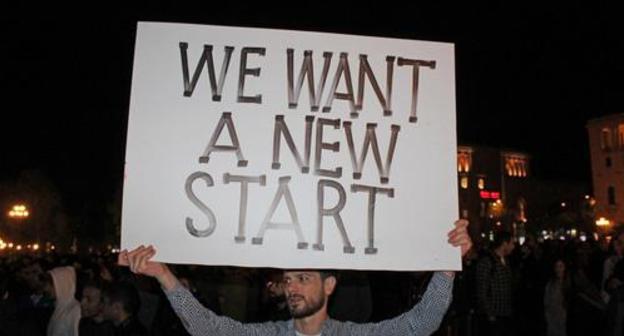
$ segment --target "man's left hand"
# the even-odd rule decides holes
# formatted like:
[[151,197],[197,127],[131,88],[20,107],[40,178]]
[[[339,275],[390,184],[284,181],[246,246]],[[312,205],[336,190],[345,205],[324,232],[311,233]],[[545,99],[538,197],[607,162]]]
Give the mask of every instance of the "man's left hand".
[[461,255],[463,258],[470,249],[471,249],[472,245],[472,241],[468,233],[467,228],[469,223],[466,219],[461,219],[454,222],[455,228],[448,233],[448,241],[452,246],[461,248]]

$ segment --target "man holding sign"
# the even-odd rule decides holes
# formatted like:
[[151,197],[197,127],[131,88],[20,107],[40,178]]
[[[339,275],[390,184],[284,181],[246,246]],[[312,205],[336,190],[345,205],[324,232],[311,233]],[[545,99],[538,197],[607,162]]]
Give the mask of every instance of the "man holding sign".
[[[327,314],[327,302],[337,283],[336,278],[331,272],[312,270],[288,270],[284,272],[284,278],[289,309],[293,317],[292,321],[284,321],[250,324],[244,324],[227,317],[218,316],[203,306],[183,287],[165,264],[150,260],[156,253],[155,248],[142,246],[129,252],[125,250],[120,253],[119,260],[120,264],[129,266],[132,272],[154,277],[159,281],[174,309],[191,335],[324,335],[429,335],[437,329],[450,303],[454,272],[435,272],[421,301],[409,311],[395,318],[377,323],[359,324],[332,320]],[[448,235],[448,241],[452,246],[460,247],[462,256],[471,248],[472,243],[467,231],[468,221],[460,220],[455,223],[455,227]]]
[[[422,301],[403,316],[376,324],[341,323],[328,318],[327,300],[336,286],[336,277],[320,269],[384,270],[404,271],[461,269],[459,246],[463,255],[472,245],[464,221],[457,221],[445,244],[446,226],[458,213],[456,164],[454,46],[444,43],[292,31],[142,22],[137,27],[125,170],[120,263],[129,265],[133,272],[157,278],[186,327],[193,335],[427,335],[436,330],[451,299],[453,272],[436,272]],[[245,325],[215,314],[200,305],[178,282],[165,263],[285,268],[285,285],[292,321]],[[158,246],[158,262],[152,260],[156,250],[139,244]]]
[[138,24],[128,128],[122,218],[121,249],[131,249],[141,244],[158,246],[158,262],[253,267],[414,271],[423,270],[460,270],[460,254],[445,243],[446,229],[438,223],[452,223],[458,211],[457,165],[455,129],[454,52],[452,44],[292,31],[144,22]]

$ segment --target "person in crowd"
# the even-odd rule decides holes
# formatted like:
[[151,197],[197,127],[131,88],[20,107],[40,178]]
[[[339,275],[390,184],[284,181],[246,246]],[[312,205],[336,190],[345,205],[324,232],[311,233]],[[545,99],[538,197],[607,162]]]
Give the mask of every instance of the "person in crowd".
[[622,259],[615,265],[611,277],[606,281],[609,283],[608,292],[610,299],[607,306],[607,312],[606,335],[609,336],[613,335],[622,336],[624,332],[624,259]]
[[79,326],[79,335],[108,336],[113,334],[112,324],[104,319],[103,285],[101,280],[97,277],[83,285],[80,304],[81,310],[81,318]]
[[45,288],[47,293],[55,299],[54,310],[48,323],[47,332],[47,336],[77,336],[79,323],[81,314],[80,307],[80,303],[75,299],[76,285],[76,274],[74,268],[70,266],[56,267],[48,272],[49,276],[45,282]]
[[14,284],[10,300],[14,302],[15,316],[20,332],[25,335],[45,335],[47,331],[47,327],[54,308],[54,300],[52,296],[47,294],[44,289],[45,281],[43,280],[50,277],[45,271],[47,267],[43,261],[37,258],[24,258],[21,265],[16,266],[17,270]]
[[610,244],[608,240],[601,234],[596,241],[590,241],[592,246],[589,263],[589,276],[591,281],[599,288],[603,288],[604,265],[606,260],[610,257]]
[[0,336],[16,335],[18,332],[18,326],[16,310],[16,306],[11,295],[9,281],[10,283],[9,275],[5,273],[1,266],[0,269]]
[[[39,261],[37,260],[29,260],[27,259],[23,268],[18,272],[18,278],[25,283],[27,292],[22,303],[25,306],[31,308],[40,306],[46,302],[42,279],[42,275],[45,273]],[[50,301],[45,305],[51,305]]]
[[542,261],[543,255],[543,251],[532,234],[526,234],[524,242],[519,247],[514,250],[515,258],[511,258],[515,279],[514,284],[518,284],[514,288],[515,297],[513,299],[516,306],[514,319],[518,326],[517,334],[523,334],[534,335],[539,333],[544,330],[545,326],[543,307],[543,299],[544,289],[552,268],[550,265],[544,265]]
[[476,288],[478,309],[481,315],[481,324],[485,330],[486,334],[494,336],[503,335],[513,335],[513,288],[513,279],[512,270],[507,257],[513,252],[515,245],[512,234],[503,230],[496,235],[490,250],[478,261],[476,269]]
[[570,288],[570,281],[567,272],[565,263],[562,259],[558,259],[554,262],[552,275],[546,285],[544,292],[544,310],[547,329],[547,336],[566,336],[567,314],[567,298]]
[[[293,319],[289,321],[283,321],[252,324],[244,324],[229,318],[218,316],[204,307],[185,289],[180,285],[176,277],[165,264],[151,261],[156,252],[153,247],[141,246],[131,251],[121,251],[119,258],[120,264],[128,265],[132,272],[155,277],[166,292],[169,301],[187,329],[193,335],[243,335],[247,334],[260,335],[367,335],[429,335],[437,329],[450,303],[454,272],[436,272],[433,277],[421,301],[409,311],[393,319],[371,324],[342,323],[329,318],[327,310],[327,302],[337,283],[336,277],[332,272],[315,270],[286,270],[284,274],[288,306]],[[473,244],[467,232],[468,221],[460,220],[455,223],[455,227],[449,234],[449,243],[461,249],[462,257]]]
[[462,272],[456,274],[453,293],[453,301],[449,310],[449,317],[455,328],[467,335],[476,334],[476,330],[477,323],[474,322],[477,304],[476,293],[476,265],[479,259],[478,247],[474,246],[463,259]]
[[140,303],[139,309],[136,316],[141,325],[145,327],[149,334],[152,330],[158,309],[160,299],[156,293],[159,293],[151,289],[155,286],[153,279],[145,277],[134,277],[131,282],[137,290],[139,295]]
[[265,274],[265,289],[262,296],[260,321],[274,321],[287,320],[291,318],[286,300],[285,285],[283,279],[283,272],[276,270],[271,270]]
[[114,325],[114,336],[142,336],[147,335],[147,330],[139,321],[137,316],[140,306],[140,299],[138,291],[132,284],[125,282],[111,284],[104,292],[104,299],[103,316],[105,320],[109,321]]
[[608,303],[610,298],[609,292],[616,288],[617,284],[612,276],[616,265],[622,258],[624,254],[624,230],[620,230],[614,234],[610,244],[611,245],[609,257],[604,261],[603,272],[601,287],[601,294],[605,303]]
[[368,322],[372,314],[372,296],[369,281],[365,272],[357,271],[341,271],[339,275],[339,283],[333,295],[332,300],[329,304],[329,315],[336,319],[343,321],[351,321],[361,323]]
[[221,309],[224,314],[233,318],[239,321],[246,321],[249,317],[249,313],[251,302],[249,302],[250,293],[252,289],[252,274],[250,270],[245,268],[225,267],[223,270],[223,277],[219,287],[219,295],[221,299]]
[[585,244],[581,244],[574,250],[575,258],[570,273],[571,287],[567,319],[567,331],[569,336],[582,336],[591,334],[602,335],[605,327],[606,307],[598,287],[590,280],[589,273],[589,256],[590,252]]

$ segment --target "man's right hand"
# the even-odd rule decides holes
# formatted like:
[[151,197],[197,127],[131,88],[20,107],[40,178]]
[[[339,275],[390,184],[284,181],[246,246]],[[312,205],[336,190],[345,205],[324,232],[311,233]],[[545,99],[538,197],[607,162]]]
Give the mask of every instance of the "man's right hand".
[[173,289],[177,283],[177,279],[165,264],[159,262],[151,261],[151,258],[156,254],[156,250],[151,245],[147,247],[142,245],[137,248],[129,252],[126,250],[121,251],[118,258],[119,265],[128,266],[133,273],[145,275],[156,278],[164,289],[169,290]]

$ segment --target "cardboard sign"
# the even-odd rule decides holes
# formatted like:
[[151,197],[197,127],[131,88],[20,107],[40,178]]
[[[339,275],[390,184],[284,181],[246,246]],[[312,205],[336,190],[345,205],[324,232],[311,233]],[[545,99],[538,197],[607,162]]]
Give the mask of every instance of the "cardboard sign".
[[174,263],[292,268],[411,270],[460,269],[459,251],[448,244],[446,235],[458,215],[456,161],[454,52],[452,44],[307,32],[144,22],[138,24],[128,130],[122,225],[122,248],[130,249],[145,243],[157,247],[157,260]]

